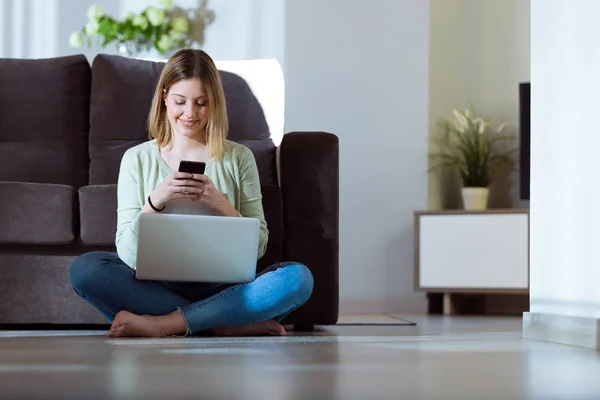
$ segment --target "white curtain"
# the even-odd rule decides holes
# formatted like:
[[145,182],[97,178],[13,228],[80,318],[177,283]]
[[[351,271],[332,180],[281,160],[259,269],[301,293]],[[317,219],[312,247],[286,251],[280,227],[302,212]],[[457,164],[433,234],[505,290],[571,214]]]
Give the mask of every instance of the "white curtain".
[[56,54],[57,40],[57,0],[0,0],[0,57],[31,58],[49,57]]
[[90,59],[99,52],[113,52],[115,49],[85,48],[72,48],[69,44],[69,36],[73,31],[80,30],[87,21],[87,9],[94,4],[101,6],[107,13],[118,14],[120,0],[0,0],[0,57],[23,58],[43,58],[61,56],[73,54],[84,54]]

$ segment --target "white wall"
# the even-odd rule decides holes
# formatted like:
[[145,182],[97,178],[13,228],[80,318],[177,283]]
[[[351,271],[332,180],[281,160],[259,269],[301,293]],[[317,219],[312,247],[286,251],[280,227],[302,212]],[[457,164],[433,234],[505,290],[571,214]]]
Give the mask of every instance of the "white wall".
[[[519,83],[530,81],[530,0],[431,0],[431,52],[429,122],[431,134],[437,131],[436,123],[440,117],[449,117],[453,108],[466,108],[471,100],[477,112],[490,119],[494,125],[507,120],[518,126],[519,110]],[[429,188],[429,208],[443,208],[441,183],[432,176]],[[511,197],[513,206],[527,207],[527,203],[519,201],[518,180],[514,175]],[[518,134],[515,128],[512,133]],[[516,139],[514,145],[518,146]]]
[[449,116],[453,107],[466,107],[471,99],[478,112],[489,116],[494,120],[503,120],[518,121],[518,83],[530,80],[530,0],[431,0],[431,88],[430,109],[432,122],[440,117]]
[[518,83],[530,80],[530,0],[462,0],[461,9],[462,22],[461,27],[461,69],[462,95],[471,99],[478,111],[498,121],[510,120],[518,123]]
[[600,3],[596,0],[555,0],[551,2],[544,0],[532,0],[531,53],[532,90],[531,139],[531,312],[584,317],[600,318],[600,235],[597,224],[600,219],[597,158],[600,141],[594,119],[600,108],[600,73],[600,54],[597,50],[597,38],[600,33]]
[[286,131],[303,130],[326,130],[340,137],[340,303],[341,311],[423,311],[426,303],[424,295],[413,293],[413,211],[426,207],[426,197],[429,19],[429,1],[399,0],[378,0],[367,3],[357,0],[289,0],[286,5],[285,38],[286,113],[285,117]]

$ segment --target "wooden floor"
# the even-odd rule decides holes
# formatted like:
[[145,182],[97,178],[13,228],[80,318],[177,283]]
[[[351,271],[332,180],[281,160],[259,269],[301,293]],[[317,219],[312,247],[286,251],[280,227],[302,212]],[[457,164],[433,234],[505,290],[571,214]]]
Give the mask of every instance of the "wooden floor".
[[284,338],[188,338],[107,340],[103,331],[0,332],[0,399],[286,399],[544,399],[600,399],[600,359],[597,352],[589,349],[525,340],[520,335],[521,323],[519,318],[502,318],[401,316],[418,324],[414,326],[358,326],[328,327],[308,335],[294,335]]

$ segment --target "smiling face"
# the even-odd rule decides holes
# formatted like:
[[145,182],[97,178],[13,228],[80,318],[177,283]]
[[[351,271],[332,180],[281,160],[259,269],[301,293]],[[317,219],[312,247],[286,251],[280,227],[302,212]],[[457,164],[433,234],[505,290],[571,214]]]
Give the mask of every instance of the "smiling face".
[[180,135],[185,137],[205,140],[205,129],[208,121],[209,111],[208,97],[203,84],[199,78],[193,78],[179,81],[163,92],[163,99],[165,102],[167,113],[167,117],[170,123],[174,135]]
[[192,138],[207,145],[208,157],[219,159],[223,156],[225,142],[229,131],[229,125],[224,91],[219,70],[210,56],[202,50],[196,49],[181,49],[171,56],[165,64],[155,88],[150,111],[148,117],[148,137],[155,139],[159,148],[171,148],[177,138],[187,139]]

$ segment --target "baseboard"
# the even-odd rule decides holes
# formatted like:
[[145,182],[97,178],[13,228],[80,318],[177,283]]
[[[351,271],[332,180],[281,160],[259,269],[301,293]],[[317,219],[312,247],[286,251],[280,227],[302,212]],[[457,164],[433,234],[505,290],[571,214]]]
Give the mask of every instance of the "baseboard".
[[523,338],[545,341],[577,346],[587,347],[596,349],[600,348],[600,320],[595,318],[590,318],[539,313],[524,312],[523,315]]

